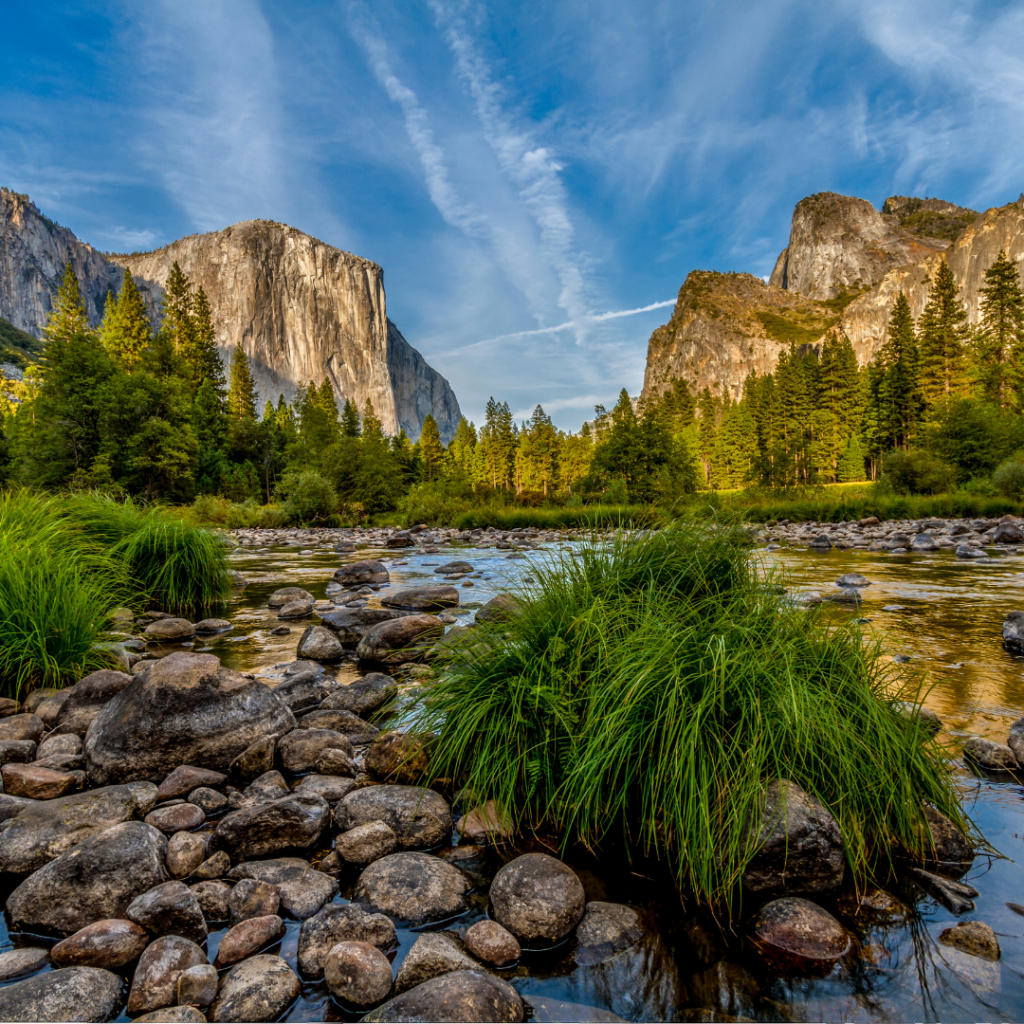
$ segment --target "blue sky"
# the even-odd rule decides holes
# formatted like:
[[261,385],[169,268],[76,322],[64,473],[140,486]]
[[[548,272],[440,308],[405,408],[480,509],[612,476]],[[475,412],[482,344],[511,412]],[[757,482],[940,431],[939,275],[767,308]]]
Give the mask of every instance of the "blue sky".
[[787,239],[792,206],[806,194],[832,189],[881,203],[888,194],[931,195],[980,209],[1014,200],[1024,187],[1024,4],[961,0],[735,0],[496,2],[357,0],[147,0],[143,3],[37,2],[7,5],[0,53],[0,184],[29,193],[44,212],[103,250],[149,249],[188,234],[260,216],[284,222],[383,265],[390,318],[455,388],[464,412],[479,423],[489,394],[507,401],[521,418],[539,401],[563,427],[576,428],[598,402],[611,404],[620,388],[640,391],[649,333],[668,318],[678,287],[693,267],[767,274]]

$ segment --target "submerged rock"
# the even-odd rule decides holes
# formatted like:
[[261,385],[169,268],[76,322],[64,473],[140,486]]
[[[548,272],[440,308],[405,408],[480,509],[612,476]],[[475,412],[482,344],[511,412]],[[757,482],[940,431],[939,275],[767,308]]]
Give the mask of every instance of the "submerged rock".
[[761,909],[753,925],[755,944],[765,952],[784,955],[810,961],[833,961],[847,954],[851,944],[849,935],[839,922],[821,907],[807,900],[796,897],[786,897],[771,902]]
[[364,1022],[399,1022],[422,1021],[477,1022],[484,1024],[511,1024],[525,1020],[525,1011],[521,997],[508,982],[481,971],[464,970],[452,972],[430,980],[397,996],[363,1017]]
[[945,945],[953,947],[971,955],[990,961],[1000,960],[1001,952],[997,937],[991,927],[978,920],[968,922],[960,922],[952,928],[945,929],[940,933],[939,941]]
[[0,988],[0,1021],[101,1022],[111,1020],[116,1014],[122,1000],[122,982],[118,976],[108,971],[89,967],[70,967],[44,974]]
[[564,863],[546,854],[530,853],[516,858],[498,870],[490,887],[490,899],[494,917],[525,946],[551,946],[567,936],[582,918],[586,906],[583,887],[577,875]]
[[624,905],[598,901],[587,902],[584,915],[576,929],[577,948],[575,954],[575,961],[581,965],[590,965],[598,963],[634,945],[643,937],[644,931],[640,915],[635,909]]

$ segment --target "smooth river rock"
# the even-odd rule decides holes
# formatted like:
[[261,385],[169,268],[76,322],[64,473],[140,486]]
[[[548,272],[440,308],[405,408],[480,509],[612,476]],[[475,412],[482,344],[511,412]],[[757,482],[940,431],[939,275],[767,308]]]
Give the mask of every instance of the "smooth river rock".
[[441,795],[432,790],[409,786],[381,785],[362,788],[351,792],[340,801],[334,813],[336,827],[344,831],[375,821],[384,821],[396,835],[398,845],[404,849],[416,849],[429,848],[449,839],[452,831],[452,817],[450,807]]
[[208,1011],[208,1020],[212,1022],[264,1022],[277,1020],[300,994],[301,981],[283,958],[271,955],[258,955],[243,961],[230,969],[221,980],[218,996]]
[[374,560],[364,560],[343,566],[335,572],[334,577],[335,581],[344,587],[352,587],[364,584],[379,584],[389,582],[390,577],[387,569],[382,562]]
[[964,755],[986,770],[1004,772],[1018,769],[1019,765],[1016,756],[1010,746],[996,743],[983,737],[970,737],[964,744]]
[[213,844],[224,850],[235,860],[258,857],[293,847],[306,848],[317,840],[330,819],[330,807],[322,797],[293,795],[270,802],[243,807],[225,816],[218,824],[213,834]]
[[525,1010],[521,997],[507,981],[481,971],[464,970],[441,975],[397,996],[368,1014],[362,1019],[368,1023],[435,1021],[452,1022],[480,1022],[484,1024],[511,1024],[525,1020]]
[[101,1022],[113,1019],[122,1001],[122,981],[117,975],[105,970],[88,967],[68,967],[8,985],[0,989],[0,1021]]
[[755,944],[764,951],[776,956],[780,955],[811,961],[834,961],[847,953],[851,944],[849,935],[840,923],[825,910],[812,902],[798,897],[786,897],[771,902],[762,908],[754,921],[753,930]]
[[448,608],[455,607],[459,604],[460,596],[457,588],[450,585],[427,585],[408,588],[381,598],[381,605],[386,608],[393,608],[426,612],[438,611]]
[[291,917],[300,920],[305,920],[318,912],[338,891],[338,882],[329,876],[312,868],[307,860],[295,857],[245,862],[231,869],[227,876],[233,879],[257,879],[275,886],[279,892],[281,909]]
[[466,950],[484,963],[499,967],[509,966],[517,961],[521,955],[521,948],[515,937],[506,929],[496,921],[485,919],[475,923],[465,932],[464,941]]
[[389,950],[397,944],[395,926],[385,914],[368,912],[356,904],[344,904],[330,903],[303,924],[300,931],[298,947],[298,964],[303,976],[320,977],[323,973],[327,955],[335,944],[345,941],[367,942],[381,950]]
[[319,661],[334,661],[344,656],[345,649],[338,637],[328,629],[320,625],[311,625],[306,628],[301,637],[297,648],[296,657],[301,658],[307,658]]
[[150,941],[150,937],[145,929],[131,920],[123,919],[107,919],[93,922],[52,947],[50,954],[54,963],[63,966],[84,966],[111,969],[122,967],[139,957]]
[[444,931],[420,934],[407,953],[395,979],[395,993],[398,994],[413,988],[432,978],[458,970],[479,970],[479,964],[465,953],[463,942],[456,936]]
[[348,1006],[367,1007],[381,1002],[390,992],[392,984],[392,970],[390,962],[378,949],[368,943],[356,941],[346,941],[338,944],[330,950],[325,967],[325,979],[332,994]]
[[179,978],[184,971],[194,966],[207,963],[207,957],[196,943],[177,935],[167,935],[153,941],[144,951],[135,970],[127,1005],[128,1012],[133,1015],[152,1011],[176,1004]]
[[490,888],[490,898],[494,918],[527,947],[541,947],[552,946],[570,933],[583,916],[585,905],[584,889],[578,877],[568,866],[548,854],[530,853],[516,858],[502,867],[495,876]]
[[349,711],[358,716],[366,716],[379,709],[392,699],[397,691],[396,681],[392,677],[382,673],[370,673],[349,684],[341,686],[326,697],[321,705],[321,709]]
[[444,635],[444,623],[434,615],[414,614],[397,619],[380,623],[367,630],[358,644],[356,652],[360,659],[388,664],[399,664],[422,659],[431,646]]
[[207,936],[207,928],[203,912],[191,889],[183,881],[173,880],[158,885],[136,898],[126,909],[125,916],[146,929],[153,936],[178,935],[198,943],[204,942]]
[[[471,886],[466,876],[456,868],[436,857],[420,853],[404,852],[390,855],[372,863],[360,874],[352,899],[372,911],[382,913],[413,926],[460,915],[467,910],[466,896]],[[582,886],[580,911],[582,914]]]
[[247,918],[231,927],[223,937],[218,948],[215,965],[218,969],[230,966],[255,954],[281,937],[285,930],[284,924],[280,917],[275,914]]

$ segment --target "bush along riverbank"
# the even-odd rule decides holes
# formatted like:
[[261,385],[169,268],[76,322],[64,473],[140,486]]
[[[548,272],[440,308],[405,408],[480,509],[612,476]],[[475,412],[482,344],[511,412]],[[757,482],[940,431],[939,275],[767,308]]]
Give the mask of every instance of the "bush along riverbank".
[[[893,868],[963,910],[974,890],[960,882],[980,839],[961,809],[912,681],[887,674],[875,652],[848,629],[828,629],[808,611],[786,606],[774,581],[755,574],[745,532],[678,524],[655,534],[595,536],[556,566],[533,560],[534,589],[495,597],[476,611],[473,625],[444,629],[473,573],[473,549],[496,549],[516,559],[553,534],[417,531],[294,531],[240,535],[241,545],[329,543],[341,557],[322,601],[294,585],[261,596],[267,615],[302,627],[292,661],[273,666],[271,686],[181,645],[231,622],[150,616],[139,641],[150,654],[126,672],[97,670],[59,693],[35,688],[19,706],[0,705],[0,870],[9,881],[6,919],[32,942],[0,955],[0,1019],[43,1019],[227,1021],[318,1019],[501,1021],[568,1019],[704,1019],[721,1012],[707,987],[682,978],[666,939],[647,913],[573,869],[587,844],[627,877],[642,863],[672,918],[691,893],[773,965],[818,974],[852,955],[859,911],[841,908]],[[455,540],[466,554],[432,567],[438,583],[395,588],[387,564]],[[528,984],[556,963],[579,1002],[536,997]],[[979,926],[955,940],[990,953],[996,940]]]

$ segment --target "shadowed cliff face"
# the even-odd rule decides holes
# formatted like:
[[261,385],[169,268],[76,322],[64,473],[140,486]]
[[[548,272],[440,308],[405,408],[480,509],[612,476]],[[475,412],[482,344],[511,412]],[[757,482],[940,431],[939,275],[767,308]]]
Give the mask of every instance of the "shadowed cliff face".
[[0,317],[39,337],[69,258],[76,269],[91,322],[99,322],[108,287],[118,287],[127,267],[137,281],[157,325],[163,287],[175,261],[209,299],[220,352],[226,365],[236,344],[240,344],[250,359],[261,400],[292,399],[299,384],[330,378],[340,401],[351,399],[361,408],[369,397],[387,433],[397,434],[402,427],[413,440],[418,439],[426,414],[433,413],[444,441],[453,437],[461,412],[450,386],[387,320],[382,270],[377,264],[337,249],[283,224],[251,220],[214,233],[189,236],[151,253],[103,256],[43,216],[26,197],[0,191]]

